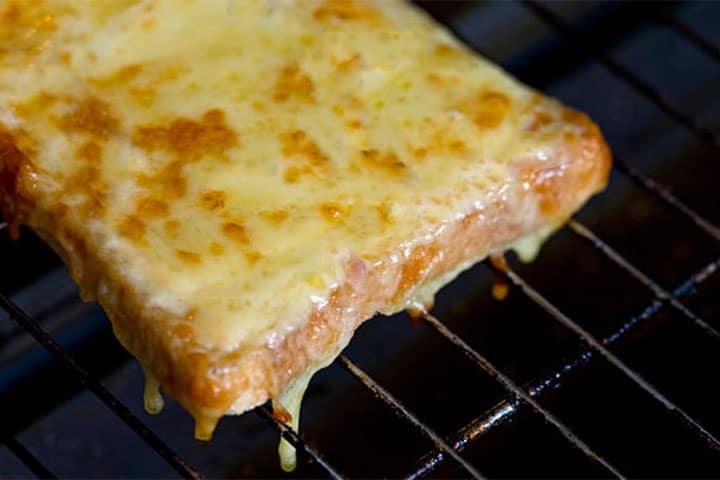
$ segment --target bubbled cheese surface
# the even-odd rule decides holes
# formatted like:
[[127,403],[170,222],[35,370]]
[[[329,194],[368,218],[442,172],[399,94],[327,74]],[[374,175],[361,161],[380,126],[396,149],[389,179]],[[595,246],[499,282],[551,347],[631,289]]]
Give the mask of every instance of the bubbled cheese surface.
[[188,335],[209,348],[232,350],[247,344],[274,342],[303,323],[314,304],[323,304],[330,289],[343,281],[344,262],[352,256],[371,262],[373,255],[403,245],[409,248],[430,238],[447,222],[502,196],[511,160],[524,157],[544,159],[543,133],[522,133],[533,119],[532,102],[536,95],[465,49],[417,9],[399,1],[167,0],[34,0],[0,0],[0,127],[11,132],[36,169],[37,188],[43,191],[41,208],[73,219],[98,255],[119,267],[147,302],[186,317]]

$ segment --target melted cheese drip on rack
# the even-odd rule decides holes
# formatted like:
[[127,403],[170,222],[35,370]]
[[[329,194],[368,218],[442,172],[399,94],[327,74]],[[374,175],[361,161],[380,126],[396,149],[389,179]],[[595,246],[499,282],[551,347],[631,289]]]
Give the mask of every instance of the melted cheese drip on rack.
[[[303,398],[313,376],[320,370],[324,368],[334,361],[342,350],[340,349],[325,360],[314,365],[293,380],[280,395],[280,396],[273,400],[273,405],[278,405],[285,409],[291,416],[290,421],[288,425],[297,433],[299,430],[299,424],[301,409]],[[281,467],[286,472],[292,472],[297,467],[296,448],[281,436],[278,451]]]

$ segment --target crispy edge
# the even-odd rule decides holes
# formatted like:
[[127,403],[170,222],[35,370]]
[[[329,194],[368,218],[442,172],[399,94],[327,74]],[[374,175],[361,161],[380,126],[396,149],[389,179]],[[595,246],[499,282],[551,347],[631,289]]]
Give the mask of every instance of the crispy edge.
[[33,206],[33,192],[36,188],[37,174],[37,168],[30,159],[30,153],[23,149],[17,133],[13,133],[6,129],[0,123],[0,208],[7,223],[11,238],[15,239],[19,238],[19,226],[26,221],[24,214]]

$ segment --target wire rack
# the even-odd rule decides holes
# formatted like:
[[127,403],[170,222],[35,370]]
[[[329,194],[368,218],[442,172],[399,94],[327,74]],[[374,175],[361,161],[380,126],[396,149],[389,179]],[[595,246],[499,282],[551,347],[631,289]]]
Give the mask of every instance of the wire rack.
[[[496,275],[536,304],[581,341],[583,349],[559,368],[528,384],[518,384],[443,322],[429,312],[419,312],[419,318],[474,363],[477,368],[494,378],[506,393],[506,399],[478,416],[451,436],[443,437],[423,421],[377,381],[344,354],[336,361],[396,415],[426,437],[435,446],[409,468],[406,477],[413,479],[429,476],[446,462],[454,462],[467,476],[482,478],[483,465],[472,465],[462,454],[467,447],[511,420],[524,410],[538,416],[558,431],[568,443],[583,453],[610,476],[624,477],[623,472],[541,403],[547,392],[562,385],[565,379],[595,362],[605,362],[615,369],[706,444],[708,448],[720,455],[720,441],[716,435],[613,351],[613,345],[633,330],[640,328],[663,309],[675,311],[675,320],[688,322],[714,341],[720,340],[720,333],[683,300],[720,269],[720,257],[712,260],[683,281],[668,289],[642,271],[577,219],[571,219],[564,228],[602,253],[607,261],[617,266],[652,295],[653,300],[612,334],[599,338],[590,333],[578,319],[572,318],[556,306],[527,280],[501,260],[489,260],[485,263]],[[0,292],[0,306],[75,376],[81,383],[184,478],[202,478],[202,473],[195,470],[177,454],[64,349],[30,316],[5,294]],[[589,51],[609,72],[628,84],[637,94],[646,98],[700,141],[720,153],[720,138],[690,115],[674,106],[662,94],[602,48],[593,48]],[[713,241],[720,242],[720,228],[679,199],[662,183],[639,172],[623,159],[615,157],[614,169],[701,229]],[[292,430],[272,415],[268,405],[255,408],[254,413],[334,478],[345,477],[310,440]],[[579,30],[542,4],[527,0],[521,5],[568,41],[583,46],[593,45]],[[688,26],[668,15],[659,15],[653,20],[674,30],[689,43],[720,63],[720,49]],[[54,474],[14,436],[6,435],[1,441],[38,478],[53,478]]]

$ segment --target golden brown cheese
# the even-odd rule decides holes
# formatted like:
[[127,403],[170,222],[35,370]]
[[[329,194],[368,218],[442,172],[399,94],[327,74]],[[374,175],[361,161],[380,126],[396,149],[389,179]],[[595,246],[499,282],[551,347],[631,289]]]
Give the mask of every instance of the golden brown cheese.
[[[423,14],[401,1],[301,0],[106,0],[101,2],[0,0],[0,204],[11,225],[29,224],[63,255],[85,296],[99,299],[110,315],[119,338],[200,421],[200,435],[207,435],[217,418],[232,408],[241,412],[277,394],[305,369],[323,363],[349,340],[354,326],[377,311],[390,313],[428,299],[456,273],[478,259],[540,229],[552,230],[606,181],[609,154],[596,128],[587,118],[531,91],[466,49]],[[362,290],[348,287],[356,278],[375,279]],[[465,231],[480,234],[480,238],[445,239]]]

